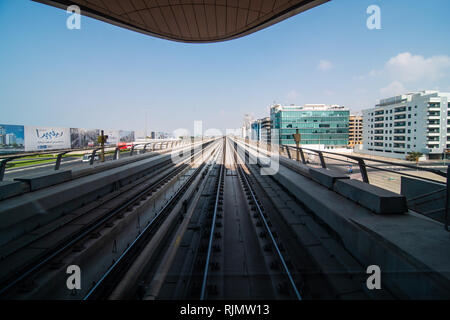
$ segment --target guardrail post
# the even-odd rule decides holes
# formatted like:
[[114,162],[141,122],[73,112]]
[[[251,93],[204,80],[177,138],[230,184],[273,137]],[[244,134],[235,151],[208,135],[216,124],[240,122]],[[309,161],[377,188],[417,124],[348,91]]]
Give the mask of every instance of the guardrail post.
[[324,159],[322,151],[318,151],[318,153],[320,160],[322,168],[326,168],[326,164]]
[[118,147],[116,147],[114,154],[114,160],[120,159],[119,158],[120,152],[120,148]]
[[67,153],[67,151],[65,152],[60,153],[57,155],[57,159],[55,165],[55,170],[59,170],[61,164],[62,158],[63,155]]
[[362,176],[363,182],[370,183],[367,171],[364,160],[362,159],[358,159],[358,162],[360,170],[361,176]]
[[98,149],[94,149],[92,152],[90,161],[90,165],[93,165],[95,156]]
[[447,172],[446,189],[446,198],[445,217],[445,230],[448,231],[449,231],[449,223],[448,219],[450,207],[450,179],[449,181],[450,175],[450,164],[447,168]]
[[3,159],[1,160],[0,161],[0,181],[3,181],[5,171],[6,167],[6,163],[8,162],[8,159]]
[[303,150],[302,148],[299,148],[299,150],[303,165],[304,164],[306,164],[306,162]]
[[290,148],[287,146],[285,146],[286,150],[286,152],[288,156],[289,159],[292,159],[290,151]]
[[194,156],[193,158],[194,154],[194,139],[192,136],[191,141],[191,163],[195,162],[194,161]]

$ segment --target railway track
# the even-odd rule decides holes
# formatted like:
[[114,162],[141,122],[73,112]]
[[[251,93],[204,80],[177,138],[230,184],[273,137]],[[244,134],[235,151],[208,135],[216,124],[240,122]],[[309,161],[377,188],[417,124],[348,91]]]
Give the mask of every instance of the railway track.
[[[53,270],[61,266],[65,255],[72,251],[79,252],[84,250],[84,243],[90,239],[97,239],[100,235],[100,230],[112,227],[115,220],[120,220],[124,218],[124,212],[130,211],[144,201],[172,182],[181,174],[187,171],[193,158],[198,156],[204,151],[202,150],[194,154],[185,155],[177,164],[172,164],[170,159],[160,162],[151,169],[152,174],[142,177],[136,181],[108,195],[103,199],[99,199],[96,205],[86,204],[87,210],[81,210],[82,214],[76,216],[52,232],[45,234],[39,239],[12,253],[19,256],[29,248],[35,248],[37,242],[49,241],[51,243],[43,252],[24,263],[4,280],[0,287],[0,297],[4,298],[21,296],[29,291],[35,290],[37,285],[34,280],[38,273],[40,278],[45,278],[40,272],[45,268]],[[8,257],[3,257],[1,263],[8,264]],[[160,219],[155,217],[153,225]],[[74,232],[73,226],[78,226]]]
[[[108,207],[97,206],[65,226],[81,225],[56,242],[39,257],[10,279],[0,293],[8,293],[7,297],[38,297],[53,294],[58,298],[68,296],[43,287],[50,282],[64,283],[67,276],[61,268],[78,261],[83,267],[85,280],[81,291],[74,291],[71,299],[97,300],[102,299],[197,299],[201,300],[222,299],[281,299],[285,300],[367,298],[361,287],[363,270],[315,215],[269,175],[260,174],[268,163],[248,160],[258,151],[225,137],[217,140],[195,154],[191,152],[176,165],[164,163],[153,168],[153,174],[141,178],[126,188],[120,190],[105,203]],[[90,213],[92,217],[85,224],[81,223]],[[38,283],[32,281],[42,278],[46,279]],[[32,292],[44,290],[37,295]],[[342,265],[342,260],[350,265]]]
[[194,266],[185,270],[192,270],[185,295],[177,295],[181,298],[198,299],[202,300],[213,299],[302,299],[290,269],[291,263],[279,241],[278,236],[269,220],[253,187],[247,177],[248,171],[229,141],[227,139],[224,143],[222,164],[218,171],[214,191],[211,195],[209,210],[205,211],[202,227],[199,231],[201,239],[193,246],[197,246],[195,258],[191,262]]
[[[83,300],[94,299],[105,299],[110,297],[115,298],[114,291],[122,280],[126,275],[133,263],[145,250],[158,231],[160,231],[161,235],[157,242],[161,243],[162,238],[170,233],[169,230],[173,228],[169,222],[165,227],[163,224],[165,220],[172,212],[175,206],[180,200],[183,195],[198,175],[204,168],[206,162],[202,162],[189,177],[182,186],[159,211],[156,215],[146,226],[138,236],[127,248],[95,284],[83,298]],[[132,286],[127,279],[127,286]],[[148,255],[145,255],[147,260]],[[122,292],[119,296],[122,297]],[[176,219],[171,220],[176,221]]]
[[[218,179],[216,185],[216,194],[214,204],[214,209],[212,214],[211,229],[209,233],[209,238],[204,269],[203,274],[201,290],[200,296],[200,300],[204,300],[207,294],[207,290],[208,272],[210,268],[216,268],[210,265],[211,263],[211,258],[213,247],[214,238],[220,238],[220,233],[215,233],[216,222],[218,213],[221,203],[223,203],[223,196],[224,188],[223,190],[224,180],[224,176],[226,153],[226,144],[224,142],[222,152],[222,163],[220,166],[220,170]],[[220,226],[222,224],[217,224]],[[217,247],[214,249],[217,250]]]

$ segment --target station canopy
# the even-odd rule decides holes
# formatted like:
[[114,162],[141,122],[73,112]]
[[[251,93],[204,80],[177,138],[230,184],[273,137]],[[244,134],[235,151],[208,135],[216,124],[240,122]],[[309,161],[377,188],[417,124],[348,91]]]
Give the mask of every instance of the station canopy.
[[146,34],[175,41],[200,43],[205,42],[218,42],[237,38],[247,35],[326,2],[330,0],[216,0],[83,0],[33,0],[46,4],[61,8],[65,10],[71,5],[78,5],[81,10],[81,14],[101,20],[115,25]]

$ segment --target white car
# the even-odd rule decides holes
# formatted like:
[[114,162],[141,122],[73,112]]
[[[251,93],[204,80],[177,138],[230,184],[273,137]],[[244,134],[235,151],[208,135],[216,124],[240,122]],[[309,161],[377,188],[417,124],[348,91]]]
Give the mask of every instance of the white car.
[[[93,154],[87,153],[83,155],[82,162],[90,162],[92,155]],[[94,157],[94,161],[95,161],[99,160],[99,156],[96,154]]]

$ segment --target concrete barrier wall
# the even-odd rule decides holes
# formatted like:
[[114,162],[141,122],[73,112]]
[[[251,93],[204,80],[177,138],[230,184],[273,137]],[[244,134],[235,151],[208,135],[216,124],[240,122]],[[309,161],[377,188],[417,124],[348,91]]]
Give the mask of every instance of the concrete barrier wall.
[[[413,210],[427,215],[442,222],[444,221],[444,216],[445,212],[444,210],[446,202],[446,185],[444,184],[431,182],[402,176],[401,179],[401,194],[405,196],[407,200],[419,197],[419,199],[408,201],[408,206]],[[442,191],[423,197],[420,196],[439,190],[443,190]],[[427,214],[428,212],[432,212],[431,214]]]
[[[289,160],[289,169],[284,166],[280,167],[279,172],[272,177],[308,208],[339,237],[345,247],[361,264],[364,269],[371,265],[378,265],[381,270],[382,289],[387,289],[399,298],[416,299],[450,299],[450,255],[448,249],[450,245],[449,233],[445,231],[442,224],[422,217],[410,214],[397,214],[381,215],[374,212],[350,199],[343,196],[314,180],[306,173],[305,166]],[[291,172],[298,165],[297,172],[302,175]],[[350,179],[336,181],[352,181]]]
[[[165,154],[128,163],[130,161],[126,158],[115,161],[114,168],[106,170],[98,166],[92,174],[60,184],[1,201],[0,216],[0,245],[7,243],[22,235],[48,223],[60,216],[70,212],[109,193],[142,177],[153,171],[155,166],[165,163],[171,163],[171,155]],[[185,156],[190,155],[186,151]],[[212,143],[208,142],[205,145]]]

